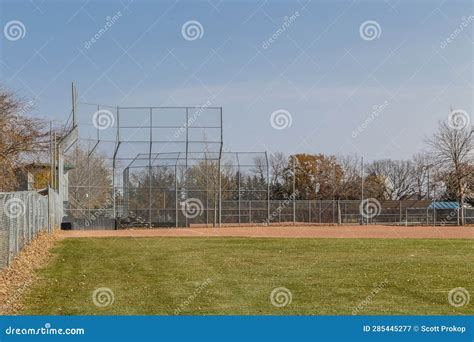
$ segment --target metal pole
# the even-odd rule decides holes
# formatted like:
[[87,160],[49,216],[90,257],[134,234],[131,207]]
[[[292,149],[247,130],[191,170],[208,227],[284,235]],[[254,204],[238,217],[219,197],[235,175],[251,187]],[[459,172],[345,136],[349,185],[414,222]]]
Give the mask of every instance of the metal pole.
[[55,175],[56,157],[56,149],[55,138],[55,134],[53,131],[52,136],[52,163],[51,167],[52,171],[52,181],[51,185],[53,189],[54,191],[55,189],[55,179],[56,175]]
[[309,218],[308,216],[309,220],[309,223],[311,223],[311,218],[312,220],[311,215],[311,200],[309,200]]
[[207,157],[207,153],[205,153],[205,161],[206,179],[206,227],[208,227],[209,223],[209,181],[209,167]]
[[222,106],[220,109],[220,119],[221,123],[220,128],[221,133],[220,134],[221,137],[220,142],[219,163],[219,227],[221,227],[222,211],[222,194],[221,173],[221,159],[222,155],[223,137],[223,123]]
[[222,213],[222,188],[221,169],[221,161],[219,157],[218,164],[218,173],[219,171],[218,180],[219,191],[218,196],[218,227],[221,227]]
[[252,223],[252,217],[251,200],[249,200],[249,223]]
[[430,199],[431,198],[430,193],[430,169],[428,165],[427,170],[427,187],[428,187],[427,191],[428,199]]
[[[188,123],[189,117],[188,108],[186,107],[186,136],[185,157],[185,168],[184,179],[185,197],[185,201],[184,203],[186,207],[187,205],[188,193],[187,184],[187,180],[188,162],[188,158],[189,138],[189,132]],[[185,227],[188,227],[188,216],[189,215],[185,214]],[[187,213],[187,209],[185,206],[185,213]]]
[[76,94],[74,82],[72,82],[71,95],[72,93],[72,122],[74,128],[76,125]]
[[176,227],[178,227],[178,190],[177,170],[177,163],[175,163],[175,215]]
[[296,221],[296,194],[296,171],[296,156],[292,156],[293,161],[292,165],[293,169],[293,208],[293,222],[295,225]]
[[[119,113],[119,108],[117,105],[117,112],[116,110],[117,116],[117,123],[116,144],[116,152],[114,153],[113,160],[113,179],[112,186],[113,206],[113,217],[116,223],[117,223],[116,204],[116,199],[115,178],[115,174],[116,158],[116,154],[118,150],[120,143],[120,133],[119,126],[120,128]],[[122,204],[122,210],[123,208],[123,202]]]
[[[364,201],[364,160],[362,156],[361,159],[361,201]],[[362,215],[362,223],[364,223],[364,218]],[[368,220],[367,218],[367,222],[368,224]]]
[[53,141],[52,126],[52,122],[50,122],[50,183],[50,187],[52,186],[53,182]]
[[241,176],[240,163],[238,153],[236,153],[237,164],[238,168],[238,222],[240,227],[241,221],[241,188],[240,190],[241,182]]
[[151,162],[152,142],[152,108],[149,108],[150,113],[150,119],[149,140],[149,153],[148,157],[149,161],[148,169],[149,185],[149,191],[148,196],[149,201],[148,216],[149,226],[151,229],[152,225],[152,219],[151,215],[152,211],[152,201],[151,203],[152,195],[152,190],[151,186],[152,182],[152,171]]
[[399,205],[399,214],[400,216],[399,221],[401,225],[402,222],[402,202],[400,202]]
[[267,175],[267,219],[270,224],[270,215],[271,217],[270,210],[270,179],[269,166],[268,155],[266,151],[265,152],[266,163]]

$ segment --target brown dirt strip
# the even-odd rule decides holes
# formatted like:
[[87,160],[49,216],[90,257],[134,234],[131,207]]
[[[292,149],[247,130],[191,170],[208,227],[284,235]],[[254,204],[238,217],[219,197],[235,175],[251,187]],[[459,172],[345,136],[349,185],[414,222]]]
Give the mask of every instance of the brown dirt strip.
[[51,234],[45,233],[41,233],[15,257],[10,266],[5,268],[0,271],[0,315],[16,314],[22,307],[21,302],[23,295],[30,287],[36,279],[35,270],[41,268],[49,262],[52,256],[50,249],[54,245],[56,241],[62,238],[61,230],[57,229]]
[[69,238],[98,237],[262,237],[285,238],[405,238],[474,239],[474,226],[458,227],[442,227],[420,226],[404,227],[406,226],[391,226],[371,225],[369,226],[307,226],[249,227],[202,228],[135,229],[115,230],[63,231],[63,236]]

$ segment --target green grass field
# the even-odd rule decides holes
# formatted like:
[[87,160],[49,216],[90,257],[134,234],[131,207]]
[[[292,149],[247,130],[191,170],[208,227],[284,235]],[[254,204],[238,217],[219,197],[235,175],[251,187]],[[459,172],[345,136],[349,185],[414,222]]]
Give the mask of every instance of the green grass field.
[[[458,308],[448,304],[448,293],[452,288],[463,287],[474,293],[474,278],[472,274],[473,257],[472,240],[330,239],[209,238],[89,238],[61,240],[53,251],[55,256],[51,263],[39,272],[40,279],[24,299],[25,308],[21,314],[232,314],[310,315],[333,314],[351,315],[357,306],[356,313],[361,315],[398,314],[474,314],[473,303]],[[283,307],[275,307],[270,300],[271,292],[278,287],[286,287],[291,293],[291,303]],[[107,288],[112,291],[114,299],[110,305],[100,308],[93,303],[93,292],[98,288]],[[108,304],[112,301],[104,296],[95,300],[100,304]]]

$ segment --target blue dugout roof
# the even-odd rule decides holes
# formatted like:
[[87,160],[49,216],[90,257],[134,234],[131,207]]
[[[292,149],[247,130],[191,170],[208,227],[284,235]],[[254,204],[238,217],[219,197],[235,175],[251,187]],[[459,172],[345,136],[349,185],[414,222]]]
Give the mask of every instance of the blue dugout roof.
[[428,208],[431,209],[459,209],[460,207],[459,203],[454,201],[452,202],[432,202],[429,206]]

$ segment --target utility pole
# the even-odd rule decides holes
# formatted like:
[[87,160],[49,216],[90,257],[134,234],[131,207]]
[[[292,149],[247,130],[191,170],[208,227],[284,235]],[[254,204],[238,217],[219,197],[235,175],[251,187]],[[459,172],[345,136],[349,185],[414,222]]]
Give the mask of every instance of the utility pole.
[[295,225],[296,221],[296,179],[296,157],[297,156],[293,155],[292,171],[293,175],[293,189],[292,193],[293,199],[293,222]]
[[[361,201],[364,201],[364,159],[362,155],[361,160]],[[362,214],[362,221],[364,224],[364,218]]]
[[51,189],[53,182],[53,144],[52,127],[52,123],[50,120],[50,133],[49,131],[50,143],[49,145],[50,149],[50,178],[49,182],[50,186],[49,186]]

